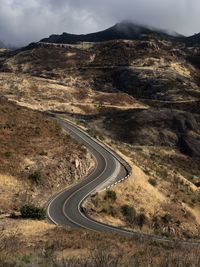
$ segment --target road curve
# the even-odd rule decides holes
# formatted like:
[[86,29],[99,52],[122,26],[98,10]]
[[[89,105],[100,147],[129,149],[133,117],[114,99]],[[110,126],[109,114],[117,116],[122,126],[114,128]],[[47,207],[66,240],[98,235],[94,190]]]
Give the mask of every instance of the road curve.
[[[71,187],[65,189],[50,200],[47,207],[47,215],[50,221],[57,225],[68,226],[72,228],[82,228],[96,231],[122,234],[127,236],[161,242],[174,242],[174,240],[159,236],[137,232],[134,232],[98,222],[88,216],[87,213],[82,206],[83,202],[91,195],[116,183],[122,180],[128,176],[129,172],[127,168],[119,157],[107,147],[70,122],[62,119],[56,116],[58,122],[64,130],[79,142],[88,148],[94,157],[96,162],[95,170],[79,183]],[[200,245],[198,241],[193,240],[189,241],[177,240],[175,241],[184,245],[196,246]]]
[[80,183],[73,186],[64,190],[51,200],[48,206],[47,210],[47,214],[49,219],[56,224],[65,226],[69,226],[75,228],[84,228],[93,230],[98,231],[111,231],[112,227],[98,223],[87,217],[82,211],[81,205],[84,200],[90,195],[109,186],[111,184],[115,183],[120,180],[127,176],[127,170],[112,153],[109,149],[104,147],[97,141],[92,138],[86,133],[76,126],[69,122],[64,120],[58,119],[59,124],[72,136],[80,143],[85,145],[90,151],[94,157],[96,162],[96,166],[94,171],[88,175],[88,177],[80,182]]

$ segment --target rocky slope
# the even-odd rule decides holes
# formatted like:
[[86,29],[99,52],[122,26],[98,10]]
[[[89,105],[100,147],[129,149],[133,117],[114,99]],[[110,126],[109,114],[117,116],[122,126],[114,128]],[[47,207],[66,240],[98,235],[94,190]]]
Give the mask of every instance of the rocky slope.
[[[113,134],[117,133],[116,134],[115,138],[120,140],[124,142],[136,145],[159,146],[177,147],[188,155],[195,157],[200,157],[200,145],[199,141],[200,133],[200,116],[195,114],[190,113],[172,109],[168,109],[160,109],[132,110],[115,114],[111,119],[106,118],[105,123],[108,130],[113,132]],[[116,119],[118,122],[116,125]]]
[[7,72],[23,73],[33,76],[54,79],[65,85],[72,86],[78,88],[90,88],[97,91],[110,92],[122,91],[138,99],[164,100],[167,101],[195,101],[199,100],[199,79],[198,56],[200,53],[200,48],[188,48],[183,44],[174,45],[171,41],[161,41],[154,38],[148,41],[113,41],[97,44],[69,45],[59,46],[44,44],[35,44],[24,50],[22,50],[5,60],[1,70]]

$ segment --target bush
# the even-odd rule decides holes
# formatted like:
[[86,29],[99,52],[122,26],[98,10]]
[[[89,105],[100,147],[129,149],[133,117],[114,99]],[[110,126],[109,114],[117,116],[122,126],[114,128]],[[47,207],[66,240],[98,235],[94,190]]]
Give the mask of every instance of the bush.
[[137,218],[137,223],[140,228],[141,230],[143,226],[145,223],[146,223],[147,219],[144,213],[142,213],[138,215]]
[[43,151],[42,151],[38,154],[41,156],[47,156],[49,154],[47,152]]
[[45,210],[43,208],[37,207],[31,204],[27,205],[24,205],[20,210],[22,218],[26,219],[30,218],[32,219],[36,219],[40,220],[45,219],[46,215],[45,214]]
[[163,222],[166,224],[170,223],[171,222],[173,218],[172,215],[171,215],[168,213],[166,213],[162,218]]
[[10,218],[15,219],[17,219],[19,216],[14,212],[13,212],[10,214]]
[[117,199],[116,192],[111,190],[107,190],[106,192],[105,199],[109,199],[113,201],[115,201]]
[[4,155],[7,159],[11,158],[12,156],[12,152],[5,152]]
[[41,182],[42,178],[41,173],[38,171],[36,171],[34,172],[29,175],[29,179],[36,183],[37,183]]
[[130,223],[134,223],[136,218],[136,212],[134,208],[126,204],[122,206],[121,209],[122,213],[126,220]]
[[115,217],[117,215],[117,211],[116,210],[113,206],[109,206],[107,209],[107,213],[112,216]]
[[153,178],[149,178],[148,182],[153,186],[156,186],[157,185],[157,181]]

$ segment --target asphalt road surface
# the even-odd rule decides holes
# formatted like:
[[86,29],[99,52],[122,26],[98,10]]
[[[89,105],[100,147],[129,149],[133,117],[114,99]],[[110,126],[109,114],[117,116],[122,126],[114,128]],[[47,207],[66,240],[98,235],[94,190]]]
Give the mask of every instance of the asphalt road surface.
[[[154,241],[167,242],[175,242],[171,239],[154,235],[131,231],[119,228],[96,221],[88,216],[86,211],[82,206],[83,202],[87,199],[87,197],[94,194],[99,191],[119,182],[124,180],[128,175],[128,171],[121,161],[118,156],[107,147],[91,137],[81,129],[70,122],[56,117],[63,129],[80,143],[87,147],[93,155],[96,161],[96,165],[95,170],[79,183],[71,187],[65,189],[57,195],[52,198],[47,207],[47,215],[50,221],[57,225],[68,226],[72,228],[82,228],[102,232],[109,232],[122,234],[131,237],[136,237],[142,239],[146,239]],[[176,242],[186,245],[200,245],[198,241],[193,240],[189,241],[176,240]]]

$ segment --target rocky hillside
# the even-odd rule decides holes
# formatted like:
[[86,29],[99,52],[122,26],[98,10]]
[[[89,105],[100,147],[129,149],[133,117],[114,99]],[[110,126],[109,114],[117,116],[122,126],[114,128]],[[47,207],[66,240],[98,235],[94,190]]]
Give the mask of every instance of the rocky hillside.
[[[105,121],[108,129],[114,133],[116,133],[116,138],[121,140],[121,141],[136,145],[158,146],[162,146],[177,147],[182,151],[191,156],[200,157],[200,116],[198,115],[187,112],[164,108],[166,109],[156,109],[134,110],[130,110],[125,112],[117,113],[109,119],[107,118]],[[116,121],[118,122],[116,125]]]
[[69,45],[59,46],[43,44],[35,44],[24,50],[19,51],[5,60],[0,71],[11,72],[46,78],[54,79],[65,85],[80,88],[91,88],[92,90],[104,92],[124,92],[138,99],[142,99],[159,100],[175,102],[180,101],[196,101],[200,99],[199,86],[200,82],[199,77],[199,63],[198,59],[200,52],[200,48],[188,48],[183,44],[179,44],[175,45],[169,41],[162,41],[154,38],[149,41],[113,41],[97,44]]
[[177,41],[183,42],[188,46],[192,47],[193,46],[199,45],[200,43],[200,33],[198,33],[191,36],[187,37],[182,37],[177,39]]

